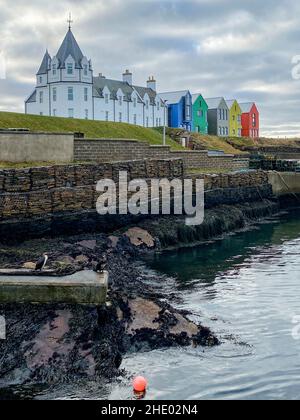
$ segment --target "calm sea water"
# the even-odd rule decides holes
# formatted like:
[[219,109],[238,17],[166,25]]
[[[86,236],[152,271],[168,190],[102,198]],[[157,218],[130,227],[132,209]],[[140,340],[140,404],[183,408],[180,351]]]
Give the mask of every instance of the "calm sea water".
[[236,234],[219,241],[194,248],[160,254],[148,260],[149,282],[153,283],[153,273],[158,272],[164,274],[164,287],[177,290],[182,302],[176,306],[192,311],[192,319],[211,327],[222,341],[221,346],[211,349],[195,348],[179,349],[166,349],[143,354],[130,355],[125,358],[122,366],[128,373],[127,377],[105,386],[94,383],[88,383],[42,391],[35,398],[70,398],[131,399],[131,377],[137,374],[146,376],[150,384],[147,399],[299,399],[300,393],[300,211],[270,220],[250,231]]

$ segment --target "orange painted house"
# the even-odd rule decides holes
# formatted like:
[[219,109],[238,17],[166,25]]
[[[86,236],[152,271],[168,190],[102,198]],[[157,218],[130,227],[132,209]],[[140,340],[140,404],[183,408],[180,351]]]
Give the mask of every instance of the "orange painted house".
[[241,103],[239,104],[242,110],[242,136],[244,137],[259,138],[259,134],[260,124],[259,117],[260,117],[258,109],[255,103]]

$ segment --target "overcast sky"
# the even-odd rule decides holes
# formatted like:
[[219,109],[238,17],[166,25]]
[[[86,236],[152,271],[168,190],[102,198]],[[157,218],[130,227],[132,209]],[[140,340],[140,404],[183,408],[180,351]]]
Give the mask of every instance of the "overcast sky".
[[254,0],[250,2],[234,0],[77,0],[70,1],[28,0],[0,0],[0,75],[4,55],[6,64],[6,79],[0,79],[0,110],[23,112],[25,98],[32,92],[35,82],[35,76],[46,48],[52,57],[56,53],[67,31],[67,19],[70,11],[73,16],[73,32],[84,54],[93,61],[94,74],[101,72],[109,78],[120,79],[122,72],[128,68],[132,71],[135,84],[144,84],[150,74],[156,77],[159,91],[190,89],[192,93],[202,92],[205,97],[224,96],[228,99],[236,98],[242,101],[256,101],[261,111],[262,135],[291,136],[300,135],[300,81],[292,78],[292,58],[300,54],[300,2],[293,0]]

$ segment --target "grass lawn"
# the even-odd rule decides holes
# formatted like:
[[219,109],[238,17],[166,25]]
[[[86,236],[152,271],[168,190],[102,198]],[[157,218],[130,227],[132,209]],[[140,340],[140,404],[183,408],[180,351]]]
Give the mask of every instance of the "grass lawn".
[[[69,132],[80,132],[84,133],[86,138],[106,138],[131,139],[145,141],[153,145],[162,145],[163,140],[161,135],[157,130],[123,123],[106,122],[86,120],[61,118],[55,117],[37,116],[4,112],[0,112],[0,128],[26,128],[32,131]],[[177,150],[182,150],[181,146],[169,137],[167,137],[167,144]]]

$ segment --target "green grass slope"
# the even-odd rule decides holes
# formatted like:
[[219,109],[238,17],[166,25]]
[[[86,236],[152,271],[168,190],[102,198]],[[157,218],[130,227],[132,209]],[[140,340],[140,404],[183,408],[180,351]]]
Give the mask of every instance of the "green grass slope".
[[[132,139],[149,142],[152,145],[162,145],[162,135],[156,130],[128,124],[75,119],[29,115],[5,112],[0,112],[0,128],[26,128],[35,131],[66,132],[80,132],[84,133],[86,138],[104,138],[127,139]],[[167,137],[167,144],[174,149],[183,149],[179,144]]]

